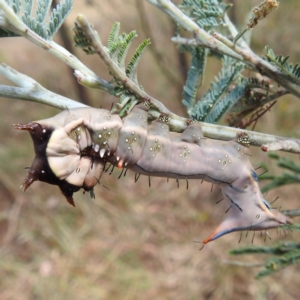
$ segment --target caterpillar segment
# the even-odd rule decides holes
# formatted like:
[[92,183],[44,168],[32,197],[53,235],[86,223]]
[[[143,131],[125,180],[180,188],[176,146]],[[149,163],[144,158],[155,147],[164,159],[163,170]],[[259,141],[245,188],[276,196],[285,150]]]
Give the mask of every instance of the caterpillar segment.
[[292,220],[271,207],[263,198],[258,183],[258,179],[248,158],[247,152],[248,148],[234,141],[221,141],[204,138],[201,128],[201,124],[197,122],[190,122],[186,129],[182,133],[170,132],[167,114],[148,124],[148,106],[140,104],[135,106],[127,116],[122,118],[103,109],[87,108],[81,108],[64,111],[49,119],[31,122],[26,125],[14,125],[15,129],[25,130],[30,133],[34,146],[35,158],[22,185],[24,191],[36,180],[59,186],[60,190],[70,204],[74,205],[73,194],[81,189],[89,191],[99,182],[107,162],[121,169],[125,168],[142,175],[163,177],[188,180],[193,179],[199,179],[219,184],[224,199],[229,207],[222,222],[203,242],[205,244],[231,232],[246,230],[265,230],[292,223]]

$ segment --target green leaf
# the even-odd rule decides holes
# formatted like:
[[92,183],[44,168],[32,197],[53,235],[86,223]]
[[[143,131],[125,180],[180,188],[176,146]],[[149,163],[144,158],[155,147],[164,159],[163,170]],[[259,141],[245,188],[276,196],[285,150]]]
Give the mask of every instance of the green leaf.
[[137,72],[137,67],[140,60],[144,51],[149,44],[151,43],[149,38],[148,40],[144,40],[137,48],[135,53],[128,64],[126,68],[126,73],[129,78],[138,85]]
[[223,18],[225,11],[232,5],[221,3],[220,1],[212,0],[184,0],[179,7],[182,11],[197,23],[199,27],[203,28],[204,30],[208,31],[220,26],[224,26]]
[[[127,66],[125,63],[127,54],[133,40],[137,36],[136,31],[133,31],[128,34],[123,33],[119,36],[120,27],[120,23],[114,23],[108,39],[108,45],[105,49],[108,53],[111,60],[110,63],[114,62],[118,67],[122,71],[126,74],[127,78],[131,80],[142,89],[138,84],[137,73],[137,69],[138,63],[147,45],[150,45],[150,40],[146,40],[136,49],[135,53]],[[115,77],[109,82],[114,85],[114,95],[120,99],[119,103],[116,109],[120,115],[127,114],[138,101],[136,95],[129,90],[118,78]],[[80,47],[89,54],[93,54],[94,50],[91,45],[90,40],[86,36],[79,24],[75,24],[74,35],[75,46]],[[102,42],[98,47],[103,47]]]
[[[62,0],[52,12],[49,19],[49,23],[46,22],[47,17],[51,6],[52,0],[38,0],[36,7],[33,0],[6,0],[7,3],[12,7],[14,11],[26,26],[42,38],[47,40],[48,39],[52,39],[54,35],[58,30],[71,10],[73,5],[73,0]],[[0,32],[0,37],[17,36],[6,32],[2,29]]]
[[48,32],[48,38],[51,39],[59,29],[68,15],[72,9],[73,5],[73,0],[62,0],[53,10],[50,16],[49,24],[47,32]]
[[117,63],[118,55],[121,48],[127,35],[124,33],[122,33],[122,34],[118,36],[118,38],[114,44],[113,43],[109,49],[108,47],[109,54],[113,61]]
[[192,55],[191,65],[188,73],[186,83],[183,89],[183,98],[182,103],[187,107],[188,111],[195,105],[196,100],[197,92],[199,88],[202,84],[204,73],[206,62],[207,54],[207,50],[203,48],[199,48],[189,47],[185,46],[180,48],[191,53]]
[[[217,78],[215,83],[211,83],[211,88],[194,106],[190,111],[191,117],[199,121],[206,121],[210,113],[218,104],[221,99],[222,95],[227,92],[230,86],[237,78],[244,67],[244,64],[226,56],[223,59],[223,67]],[[231,104],[225,101],[230,101],[234,100],[230,97],[227,97],[222,105],[224,109]],[[218,116],[218,111],[221,112],[220,107],[216,112]],[[220,114],[218,120],[221,116]]]
[[211,123],[215,123],[220,120],[222,116],[223,116],[241,99],[245,93],[247,87],[245,83],[243,83],[238,85],[221,100],[217,103],[215,107],[211,110],[205,119],[205,122]]
[[[15,13],[18,14],[20,13],[22,7],[22,3],[21,0],[6,0],[7,4],[9,4],[10,7],[12,7]],[[31,2],[34,0],[25,0],[25,2]]]
[[284,57],[280,55],[276,56],[273,50],[267,46],[266,45],[265,49],[267,60],[276,66],[286,74],[292,78],[296,82],[300,85],[300,67],[298,64],[294,65],[288,63],[289,56]]
[[[51,6],[51,2],[53,1],[43,0],[39,0],[36,12],[36,17],[40,23],[44,23],[46,19],[48,13]],[[34,0],[30,0],[31,2]]]
[[279,167],[290,171],[290,173],[283,173],[277,176],[278,175],[266,175],[266,174],[259,176],[259,180],[270,180],[272,181],[262,188],[263,193],[275,188],[285,185],[290,184],[295,184],[300,183],[300,164],[295,163],[295,161],[284,157],[280,157],[280,156],[276,154],[270,153],[269,156],[271,158],[277,160],[277,166]]
[[294,242],[282,242],[270,247],[266,246],[244,247],[230,250],[229,253],[232,255],[258,254],[270,254],[277,255],[267,259],[264,264],[264,268],[256,275],[256,279],[260,279],[265,276],[273,274],[275,272],[279,271],[288,266],[296,264],[300,262],[300,243]]
[[108,50],[110,51],[113,46],[118,40],[119,32],[120,28],[120,24],[121,23],[118,22],[114,23],[110,32],[108,40]]
[[230,250],[228,254],[234,255],[255,254],[270,254],[281,255],[286,253],[292,251],[299,249],[300,251],[300,243],[290,242],[281,242],[276,245],[272,246],[248,246]]
[[264,175],[259,177],[260,180],[272,180],[272,182],[268,184],[261,189],[262,193],[268,192],[269,191],[275,188],[289,184],[295,184],[300,183],[300,178],[296,175],[291,174],[287,173],[283,173],[282,175],[276,176]]
[[[21,0],[24,4],[25,1],[25,8],[26,14],[30,16],[33,15],[34,9],[34,0],[27,0],[23,1]],[[50,2],[51,5],[52,0],[47,0],[45,1]],[[24,13],[25,15],[25,12]]]
[[126,37],[126,38],[122,44],[122,45],[119,50],[118,55],[117,62],[120,68],[125,71],[125,61],[129,48],[132,43],[133,39],[137,36],[136,31],[131,31]]

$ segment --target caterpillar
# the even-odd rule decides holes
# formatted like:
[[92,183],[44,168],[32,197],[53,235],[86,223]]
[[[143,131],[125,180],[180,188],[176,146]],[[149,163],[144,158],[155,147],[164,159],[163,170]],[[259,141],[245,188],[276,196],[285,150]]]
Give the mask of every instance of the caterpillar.
[[104,109],[88,108],[81,108],[64,111],[49,119],[31,122],[25,125],[19,124],[12,125],[17,129],[29,131],[34,145],[35,158],[22,185],[24,191],[36,180],[58,186],[69,203],[74,206],[73,194],[81,189],[89,192],[99,182],[107,163],[122,169],[129,169],[139,175],[154,176],[188,180],[193,179],[200,179],[217,184],[220,188],[224,199],[229,205],[229,209],[221,223],[203,242],[205,244],[231,232],[247,230],[265,230],[292,223],[292,220],[270,206],[261,193],[258,182],[258,178],[246,154],[247,148],[236,141],[222,141],[210,139],[203,136],[200,123],[192,121],[188,122],[186,129],[181,133],[171,132],[168,124],[169,120],[168,116],[163,114],[157,119],[149,123],[148,118],[149,105],[145,102],[134,106],[130,113],[123,118]]

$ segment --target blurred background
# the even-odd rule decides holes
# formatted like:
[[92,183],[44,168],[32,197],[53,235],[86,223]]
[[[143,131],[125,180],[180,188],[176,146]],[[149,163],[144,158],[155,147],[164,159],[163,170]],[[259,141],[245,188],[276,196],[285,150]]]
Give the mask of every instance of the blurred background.
[[[19,188],[27,173],[24,168],[30,166],[34,156],[33,148],[29,134],[11,129],[11,123],[24,123],[49,117],[59,112],[57,109],[33,103],[1,98],[0,145],[0,300],[59,299],[284,299],[296,299],[300,293],[300,272],[298,266],[292,266],[260,281],[253,279],[267,256],[230,257],[228,249],[252,245],[252,233],[244,236],[239,244],[240,234],[234,233],[223,237],[199,250],[201,245],[192,241],[202,241],[222,221],[226,207],[214,203],[220,198],[215,188],[211,193],[211,185],[189,180],[189,190],[183,182],[178,189],[175,180],[153,178],[149,189],[148,178],[141,178],[134,184],[134,174],[128,172],[126,177],[118,180],[118,170],[111,175],[103,174],[102,183],[110,189],[95,187],[96,199],[90,199],[89,195],[80,192],[75,195],[76,208],[69,206],[57,187],[36,182],[24,194]],[[88,66],[105,79],[110,80],[105,66],[97,56],[88,56],[80,50],[73,47],[71,29],[78,13],[86,14],[105,44],[113,23],[119,20],[123,32],[137,30],[138,36],[132,47],[132,52],[146,37],[152,40],[139,65],[139,82],[149,94],[163,102],[174,113],[185,116],[186,112],[181,103],[181,95],[189,63],[189,57],[178,52],[174,44],[169,40],[174,34],[175,26],[169,18],[146,1],[138,0],[87,0],[83,1],[75,0],[74,9],[54,40],[68,48]],[[21,38],[5,38],[0,40],[0,61],[33,78],[49,90],[96,107],[109,108],[116,99],[103,92],[78,86],[72,70],[50,54]],[[280,7],[253,30],[252,49],[262,56],[264,47],[268,45],[278,54],[289,55],[292,63],[300,61],[298,34],[300,2],[295,0],[281,1]],[[257,131],[299,138],[299,100],[290,95],[282,99],[258,122]],[[276,204],[284,209],[298,208],[299,187],[293,185],[269,192],[266,198],[270,202],[278,196]],[[229,13],[241,29],[252,7],[261,1],[231,1],[237,4]],[[254,239],[254,245],[271,245],[284,240],[299,240],[299,233],[285,235],[275,230],[270,230],[271,240],[264,241],[257,233]],[[210,59],[204,85],[199,92],[199,98],[204,93],[219,70],[221,64],[216,60]],[[257,168],[263,160],[268,164],[270,173],[280,172],[259,149],[252,148],[251,162]],[[286,155],[298,162],[299,155]],[[237,260],[246,266],[240,266],[230,263]],[[2,77],[0,83],[9,84]]]

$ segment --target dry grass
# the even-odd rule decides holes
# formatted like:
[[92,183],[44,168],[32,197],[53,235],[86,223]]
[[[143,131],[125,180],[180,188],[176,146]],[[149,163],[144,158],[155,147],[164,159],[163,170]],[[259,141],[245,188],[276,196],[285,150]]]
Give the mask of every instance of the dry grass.
[[[291,267],[259,282],[253,279],[258,269],[234,266],[225,262],[232,259],[252,263],[264,262],[265,256],[233,258],[228,256],[227,251],[232,248],[251,244],[252,234],[238,244],[239,234],[231,234],[207,245],[202,251],[198,251],[199,244],[192,242],[206,237],[221,220],[226,209],[220,204],[216,207],[217,190],[210,191],[210,185],[190,181],[188,192],[183,182],[178,190],[175,181],[154,178],[149,189],[147,178],[141,178],[134,184],[134,176],[129,172],[125,178],[117,180],[117,174],[103,176],[103,184],[111,188],[96,187],[96,200],[78,192],[75,199],[77,205],[75,209],[66,203],[57,188],[36,182],[24,195],[18,188],[26,174],[24,168],[30,164],[33,156],[33,150],[28,134],[11,130],[10,124],[18,122],[24,123],[53,115],[57,110],[35,104],[1,99],[0,106],[2,112],[0,122],[0,237],[1,241],[0,256],[0,300],[59,299],[204,299],[296,299],[300,293],[299,280],[299,267]],[[68,75],[66,67],[43,51],[20,39],[5,39],[1,41],[0,58],[17,69],[35,78],[49,89],[70,97],[76,97],[72,88],[75,79]],[[137,29],[140,24],[135,6],[138,1],[127,1],[130,9],[124,7],[123,1],[111,0],[100,6],[100,1],[91,1],[95,6],[83,5],[83,1],[77,1],[74,13],[68,19],[69,26],[78,11],[86,13],[105,39],[113,22],[120,20],[124,31]],[[178,89],[162,76],[149,50],[145,56],[140,69],[141,81],[147,91],[162,101],[175,112],[183,114]],[[166,57],[166,63],[179,79],[177,53],[169,41],[172,26],[164,15],[145,4],[158,47]],[[273,116],[267,115],[260,123],[260,131],[285,132],[274,116],[289,118],[289,128],[295,127],[299,114],[294,99],[286,98],[274,111]],[[278,202],[286,209],[297,207],[299,188],[293,186],[269,193],[266,198],[270,200],[279,194],[282,200]],[[87,57],[76,51],[81,58],[98,73],[108,78],[105,69],[96,57]],[[97,91],[90,91],[94,105],[98,106],[103,103],[108,106],[112,97]],[[272,239],[267,244],[286,239],[298,240],[299,234],[295,233],[286,238],[271,231]],[[257,165],[267,157],[253,149],[253,161]],[[282,35],[295,29],[281,27],[283,31],[272,30],[272,34]],[[265,243],[257,234],[254,244]],[[144,38],[142,30],[138,30],[140,40]],[[260,34],[259,47],[265,44]],[[280,43],[273,42],[270,46],[281,47]],[[289,1],[289,6],[296,6],[296,1]],[[290,55],[297,58],[297,51]],[[212,70],[217,67],[212,62]]]

